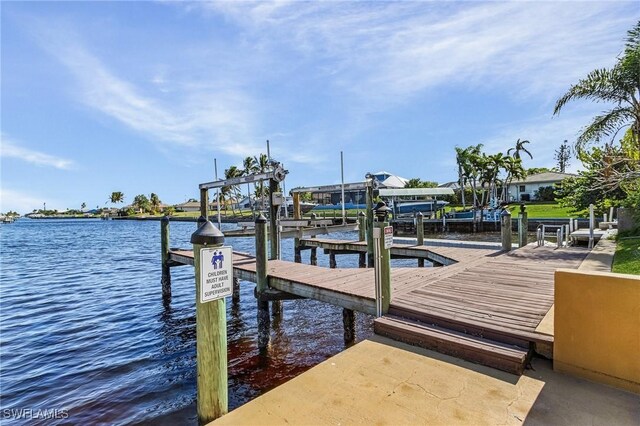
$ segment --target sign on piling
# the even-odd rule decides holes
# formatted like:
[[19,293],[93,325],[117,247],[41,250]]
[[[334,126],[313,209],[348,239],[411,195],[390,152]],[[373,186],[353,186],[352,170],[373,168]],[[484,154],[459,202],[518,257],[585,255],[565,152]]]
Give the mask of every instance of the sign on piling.
[[200,282],[201,287],[200,296],[200,302],[203,303],[214,301],[232,295],[233,291],[233,276],[232,247],[228,246],[222,246],[224,247],[202,248],[200,252],[201,277]]
[[391,226],[387,226],[383,228],[384,230],[384,249],[389,249],[392,247],[393,243],[393,227]]

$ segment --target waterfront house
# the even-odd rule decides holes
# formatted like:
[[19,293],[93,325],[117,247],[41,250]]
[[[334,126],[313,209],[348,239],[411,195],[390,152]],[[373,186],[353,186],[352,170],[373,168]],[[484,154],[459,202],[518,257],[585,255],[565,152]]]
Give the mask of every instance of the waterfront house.
[[197,201],[188,201],[183,203],[177,204],[174,206],[176,210],[176,211],[189,212],[196,212],[200,211],[200,203]]
[[[344,185],[338,184],[309,187],[302,187],[291,190],[290,193],[311,193],[312,198],[312,202],[318,204],[317,209],[328,208],[332,209],[341,207],[342,191]],[[366,186],[364,181],[348,183],[344,183],[345,208],[365,208],[365,190]],[[404,188],[408,180],[404,178],[385,171],[380,171],[372,174],[374,178],[378,183],[378,188]]]
[[532,174],[521,180],[511,182],[508,188],[509,197],[509,201],[535,201],[537,191],[545,187],[553,187],[559,184],[565,179],[569,177],[575,177],[576,174],[555,172],[543,172],[545,173]]

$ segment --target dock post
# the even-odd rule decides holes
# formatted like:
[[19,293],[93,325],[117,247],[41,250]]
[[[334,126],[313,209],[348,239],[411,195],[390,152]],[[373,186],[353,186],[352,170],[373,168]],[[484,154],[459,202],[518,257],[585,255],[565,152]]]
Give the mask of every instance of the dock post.
[[170,248],[169,229],[170,222],[169,218],[166,214],[161,221],[161,248],[162,270],[161,284],[162,286],[162,294],[163,300],[170,300],[171,296],[171,274],[169,264],[169,252]]
[[293,218],[297,220],[303,219],[302,218],[300,204],[300,193],[295,191],[292,195],[293,199]]
[[200,424],[206,424],[220,417],[228,412],[228,391],[227,346],[226,303],[224,298],[206,302],[201,302],[201,248],[222,247],[224,240],[224,235],[208,220],[191,235],[191,243],[193,244],[196,292],[196,354],[197,376],[197,416]]
[[335,252],[331,251],[329,255],[329,267],[333,269],[337,268],[336,256]]
[[511,227],[512,225],[510,212],[506,208],[501,214],[501,232],[502,250],[506,251],[510,251],[512,248],[512,239],[511,234],[512,230]]
[[314,266],[317,266],[317,249],[316,247],[312,247],[310,250],[310,264]]
[[[366,241],[366,217],[364,212],[360,211],[358,214],[358,229],[359,241]],[[359,253],[359,262],[358,264],[359,268],[366,268],[366,253]]]
[[[270,253],[269,260],[275,260],[280,259],[280,244],[281,240],[280,233],[279,210],[279,206],[275,205],[273,201],[273,194],[277,192],[279,184],[275,179],[269,179],[270,213],[270,230],[269,234],[270,240]],[[271,303],[272,316],[279,316],[282,311],[282,301],[278,301],[276,300]]]
[[[417,245],[424,246],[424,216],[422,212],[417,212],[416,217],[416,225],[417,241]],[[418,267],[424,267],[424,259],[418,259]]]
[[374,187],[373,177],[367,177],[366,190],[366,229],[367,251],[367,267],[373,267],[374,265],[373,230],[374,226],[373,215],[374,217],[373,206],[373,193]]
[[379,276],[380,284],[379,288],[381,301],[380,312],[383,315],[387,313],[389,309],[391,297],[390,256],[390,249],[385,248],[384,239],[384,228],[390,225],[388,222],[378,222],[376,232],[379,233],[379,238],[377,238],[377,246],[378,258],[375,263],[375,267],[379,269]]
[[256,258],[256,285],[257,307],[258,337],[258,347],[260,351],[265,351],[269,344],[270,334],[270,327],[269,306],[268,301],[262,299],[263,293],[268,289],[267,262],[268,257],[267,252],[267,220],[261,212],[255,220],[255,236]]
[[343,318],[344,336],[344,340],[345,344],[351,344],[355,339],[355,312],[351,309],[343,308]]
[[528,244],[528,214],[526,211],[526,206],[521,203],[520,208],[519,220],[518,222],[519,228],[518,226],[519,247],[522,247]]
[[233,279],[233,284],[232,303],[235,305],[239,303],[240,299],[240,287],[239,278],[235,277]]
[[301,263],[302,261],[301,251],[300,244],[300,238],[295,236],[294,241],[294,262],[297,263]]
[[273,204],[273,194],[278,191],[278,182],[270,178],[269,183],[269,193],[270,201],[269,216],[270,228],[269,232],[270,246],[270,253],[269,260],[280,259],[279,247],[280,231],[279,229],[278,206]]

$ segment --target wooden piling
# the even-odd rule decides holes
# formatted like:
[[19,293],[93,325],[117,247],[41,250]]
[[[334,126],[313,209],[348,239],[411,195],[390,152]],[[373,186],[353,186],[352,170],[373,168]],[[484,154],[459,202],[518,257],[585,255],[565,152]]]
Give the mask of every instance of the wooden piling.
[[293,198],[293,218],[299,221],[302,217],[300,203],[300,193],[298,192],[294,192],[292,196]]
[[391,297],[391,278],[390,255],[390,250],[384,248],[384,228],[390,224],[387,222],[379,222],[378,225],[380,229],[381,238],[377,239],[379,244],[378,251],[380,258],[380,266],[379,264],[380,271],[381,287],[382,309],[382,315],[388,313]]
[[299,263],[303,262],[302,261],[301,251],[300,242],[300,238],[296,237],[294,239],[294,262]]
[[239,278],[234,277],[233,280],[233,285],[232,302],[234,305],[239,303],[240,299],[240,285]]
[[355,312],[351,309],[343,308],[343,318],[344,336],[344,340],[345,344],[351,344],[355,339]]
[[171,298],[171,274],[169,264],[170,236],[169,232],[170,224],[169,218],[166,214],[161,221],[161,248],[162,270],[161,282],[163,299],[167,300]]
[[329,267],[334,269],[337,268],[336,256],[335,252],[331,251],[329,255]]
[[520,248],[528,244],[528,213],[523,210],[519,213],[518,230],[518,242]]
[[270,325],[269,306],[268,301],[261,298],[268,288],[267,265],[268,260],[267,247],[267,220],[261,212],[255,221],[255,236],[256,258],[256,285],[257,307],[258,337],[258,347],[260,351],[264,351],[268,347],[270,338]]
[[511,219],[511,215],[508,210],[505,209],[501,214],[501,232],[502,250],[506,251],[510,251],[512,248],[512,239],[511,232],[512,232],[511,228],[512,224]]
[[[421,211],[416,214],[416,225],[417,241],[417,245],[424,245],[424,217]],[[424,259],[418,259],[418,267],[424,267]]]
[[270,178],[269,183],[270,206],[269,213],[270,230],[269,234],[270,244],[270,253],[269,260],[280,259],[279,250],[279,244],[280,232],[278,224],[278,206],[274,205],[273,200],[273,194],[278,191],[278,182]]
[[196,292],[196,342],[197,394],[197,413],[199,424],[206,424],[220,417],[228,412],[228,392],[226,302],[224,298],[201,303],[201,248],[221,247],[224,241],[224,235],[210,222],[206,221],[192,236],[190,241],[193,243]]
[[[208,217],[208,189],[204,188],[200,188],[200,217],[201,217],[206,221]],[[200,227],[200,224],[197,226]]]
[[374,262],[373,255],[373,230],[374,224],[373,215],[374,217],[373,208],[373,181],[368,181],[367,184],[365,193],[366,195],[366,229],[367,251],[367,267],[373,267]]
[[313,247],[310,250],[310,264],[314,266],[317,266],[317,248]]
[[[365,213],[361,211],[358,215],[358,227],[359,241],[366,241],[366,218]],[[358,264],[359,268],[366,268],[366,253],[359,253],[359,262]]]

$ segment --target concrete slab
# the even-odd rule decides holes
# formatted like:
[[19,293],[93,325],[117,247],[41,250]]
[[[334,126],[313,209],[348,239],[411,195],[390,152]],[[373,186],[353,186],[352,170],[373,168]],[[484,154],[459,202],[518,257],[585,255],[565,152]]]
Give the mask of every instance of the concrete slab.
[[616,248],[616,242],[610,239],[602,238],[598,242],[587,256],[578,269],[582,271],[590,271],[611,272],[614,257]]
[[535,330],[535,332],[551,336],[555,335],[554,334],[554,315],[555,311],[554,309],[554,305],[552,305],[548,312]]
[[399,425],[505,424],[556,425],[597,424],[637,425],[640,418],[640,396],[631,393],[560,374],[552,370],[550,360],[534,360],[533,369],[520,377],[376,336],[372,339],[364,341],[322,363],[292,380],[226,415],[212,423],[218,425],[334,424]]

